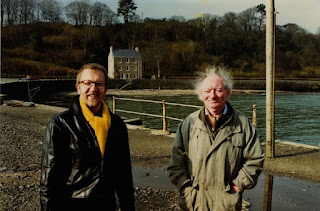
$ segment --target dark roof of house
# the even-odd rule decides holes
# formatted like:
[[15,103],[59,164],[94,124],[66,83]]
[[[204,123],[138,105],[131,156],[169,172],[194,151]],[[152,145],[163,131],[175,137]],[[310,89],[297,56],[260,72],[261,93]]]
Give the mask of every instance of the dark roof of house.
[[135,50],[119,49],[113,49],[114,58],[115,57],[120,57],[135,58],[141,58],[141,57],[140,53]]

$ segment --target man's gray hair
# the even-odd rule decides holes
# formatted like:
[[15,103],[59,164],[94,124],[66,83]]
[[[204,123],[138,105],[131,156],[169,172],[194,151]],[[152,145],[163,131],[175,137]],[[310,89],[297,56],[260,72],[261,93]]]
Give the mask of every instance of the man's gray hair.
[[200,100],[200,94],[202,90],[202,84],[205,78],[209,77],[207,76],[211,76],[215,75],[221,77],[224,83],[224,87],[227,89],[231,89],[229,90],[231,91],[233,87],[233,78],[231,72],[222,67],[214,67],[216,66],[207,68],[205,72],[201,72],[196,80],[195,86],[195,90],[196,94],[198,94]]

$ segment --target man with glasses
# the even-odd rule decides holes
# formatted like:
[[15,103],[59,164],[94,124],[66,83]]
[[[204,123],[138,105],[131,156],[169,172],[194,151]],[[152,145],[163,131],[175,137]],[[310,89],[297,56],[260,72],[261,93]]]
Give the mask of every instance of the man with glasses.
[[127,128],[121,119],[109,110],[103,99],[108,87],[108,81],[107,72],[104,67],[98,64],[92,63],[83,66],[77,76],[76,88],[80,96],[76,96],[73,101],[71,106],[68,110],[57,115],[48,123],[44,138],[41,172],[40,192],[41,210],[96,210],[101,209],[112,210],[116,210],[117,206],[115,192],[119,201],[119,206],[121,210],[134,210],[133,186]]

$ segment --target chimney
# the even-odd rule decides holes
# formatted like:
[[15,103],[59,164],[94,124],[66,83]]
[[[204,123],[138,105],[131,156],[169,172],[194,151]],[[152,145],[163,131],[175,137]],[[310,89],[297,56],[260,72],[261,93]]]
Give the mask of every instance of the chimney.
[[139,48],[137,47],[135,47],[135,49],[138,53],[139,52]]

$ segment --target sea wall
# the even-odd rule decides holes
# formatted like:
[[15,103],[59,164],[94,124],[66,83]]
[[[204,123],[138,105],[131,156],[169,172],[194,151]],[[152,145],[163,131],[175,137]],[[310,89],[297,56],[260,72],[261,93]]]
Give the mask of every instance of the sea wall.
[[[35,97],[43,97],[53,93],[75,91],[75,80],[36,80],[32,81],[23,81],[1,84],[1,94],[6,94],[10,99],[27,100],[29,99],[29,92],[32,96],[36,91]],[[109,81],[109,89],[122,89],[126,90],[139,89],[194,89],[194,79],[161,79],[157,80],[143,79],[129,81],[116,79]],[[305,92],[320,92],[320,81],[316,80],[312,81],[294,80],[275,80],[275,91],[282,91]],[[245,90],[265,90],[266,85],[265,80],[235,80],[234,85],[234,89]]]

